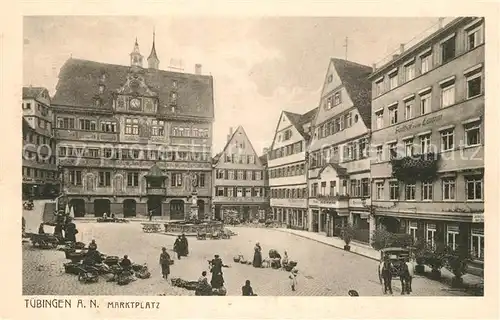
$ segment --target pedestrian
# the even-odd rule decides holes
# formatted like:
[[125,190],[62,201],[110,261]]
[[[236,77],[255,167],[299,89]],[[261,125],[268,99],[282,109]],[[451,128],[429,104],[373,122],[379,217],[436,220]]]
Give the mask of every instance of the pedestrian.
[[102,220],[107,220],[107,214],[108,213],[104,212],[102,218],[104,219]]
[[388,290],[391,295],[393,294],[392,287],[392,279],[391,264],[387,257],[386,257],[382,267],[381,274],[383,280],[384,288],[384,294],[388,294],[387,293]]
[[298,270],[294,267],[290,273],[289,275],[290,283],[292,291],[296,291],[297,281],[296,277],[297,279]]
[[173,248],[177,255],[178,261],[179,259],[180,261],[183,250],[182,245],[182,241],[181,236],[177,236],[179,237],[175,240]]
[[149,221],[152,221],[153,213],[153,212],[151,209],[149,212]]
[[252,264],[254,265],[252,266],[258,268],[262,267],[262,255],[261,251],[262,251],[260,244],[260,243],[257,242],[254,248],[254,256]]
[[128,255],[124,255],[123,259],[121,260],[120,265],[124,271],[129,271],[131,267],[132,264],[130,258],[129,260]]
[[211,282],[210,283],[213,289],[214,288],[218,289],[224,286],[224,282],[222,268],[223,267],[227,267],[222,261],[219,256],[220,255],[215,255],[211,262],[210,263],[211,267],[210,271],[212,274]]
[[169,274],[170,274],[170,256],[167,251],[165,247],[162,248],[162,252],[160,255],[160,262],[159,260],[162,270],[162,277],[165,279],[167,279]]
[[255,296],[255,295],[252,288],[250,284],[250,280],[246,280],[245,284],[242,288],[242,296]]
[[77,231],[75,223],[72,222],[72,218],[70,217],[68,217],[67,222],[65,226],[65,240],[67,241],[76,242],[76,234],[79,232]]
[[188,245],[188,241],[184,233],[181,236],[181,238],[182,252],[183,250],[182,255],[187,257],[189,253]]
[[97,250],[97,245],[94,239],[93,239],[89,245],[88,247],[89,251],[92,250]]
[[45,234],[44,227],[44,223],[42,223],[39,225],[38,234]]
[[212,288],[208,282],[207,276],[207,272],[203,271],[199,279],[198,280],[197,288],[195,294],[195,295],[200,296],[210,296],[212,292]]

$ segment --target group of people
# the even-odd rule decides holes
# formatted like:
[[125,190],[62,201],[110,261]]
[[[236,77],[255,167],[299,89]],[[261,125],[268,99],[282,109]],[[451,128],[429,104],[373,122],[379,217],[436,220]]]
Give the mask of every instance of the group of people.
[[178,260],[179,259],[180,260],[182,256],[188,256],[189,252],[188,240],[187,239],[185,235],[186,234],[183,234],[177,238],[174,243],[174,252],[176,252]]
[[[271,267],[277,269],[287,266],[289,262],[288,255],[286,251],[284,253],[284,257],[281,257],[278,251],[274,250],[270,250],[269,255],[271,262]],[[256,268],[261,268],[263,262],[262,253],[262,249],[259,242],[257,242],[254,248],[254,256],[252,264]],[[289,276],[290,284],[292,291],[296,291],[298,270],[295,267],[290,271]],[[248,280],[248,286],[250,282]]]
[[[78,231],[72,217],[68,215],[66,215],[59,213],[56,219],[54,231],[54,235],[58,238],[67,242],[71,242],[76,243],[76,235]],[[45,223],[41,222],[38,229],[38,234],[45,234],[44,227]],[[25,227],[23,225],[23,230]]]

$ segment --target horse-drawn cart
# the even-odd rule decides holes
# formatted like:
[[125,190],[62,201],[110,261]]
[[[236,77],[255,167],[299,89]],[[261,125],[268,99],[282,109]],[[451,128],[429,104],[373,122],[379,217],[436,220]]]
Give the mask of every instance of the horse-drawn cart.
[[401,271],[402,263],[410,263],[410,250],[405,248],[395,247],[390,247],[388,248],[384,248],[380,250],[380,263],[378,269],[378,274],[380,283],[382,283],[382,270],[384,266],[384,262],[387,261],[390,267],[390,271],[393,279],[395,278],[399,278]]
[[156,233],[161,231],[161,224],[157,223],[142,223],[143,231],[147,233]]

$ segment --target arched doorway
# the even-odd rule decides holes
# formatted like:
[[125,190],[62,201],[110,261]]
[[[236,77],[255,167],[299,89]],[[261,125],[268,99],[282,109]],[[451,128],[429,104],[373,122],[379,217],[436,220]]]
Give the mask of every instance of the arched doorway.
[[394,233],[398,233],[400,230],[400,221],[396,218],[388,216],[384,216],[379,219],[379,221],[384,228],[389,232]]
[[73,210],[75,217],[84,217],[85,215],[85,201],[82,199],[71,199],[69,203],[70,206],[73,207]]
[[111,214],[110,209],[110,200],[106,199],[98,199],[94,200],[94,215],[97,217],[102,217],[104,212],[108,214],[106,215],[110,215]]
[[133,199],[125,199],[123,202],[123,209],[124,217],[135,217],[136,215],[136,201]]
[[198,200],[197,199],[198,214],[198,218],[200,219],[204,219],[205,217],[205,204],[204,200],[200,200],[202,199]]
[[184,218],[184,201],[182,200],[174,200],[170,201],[170,219],[175,220],[183,220]]
[[162,197],[154,196],[150,196],[148,199],[147,204],[148,215],[151,210],[153,212],[153,216],[161,216],[162,214]]

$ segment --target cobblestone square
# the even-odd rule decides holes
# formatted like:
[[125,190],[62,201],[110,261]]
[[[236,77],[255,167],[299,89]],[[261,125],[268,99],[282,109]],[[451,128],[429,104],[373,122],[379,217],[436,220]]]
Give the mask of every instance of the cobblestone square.
[[[378,281],[376,261],[313,241],[271,229],[245,228],[232,228],[238,235],[228,240],[203,240],[189,239],[189,257],[176,260],[171,269],[171,277],[180,277],[186,280],[196,280],[204,269],[208,271],[208,260],[218,253],[229,268],[224,268],[224,276],[228,295],[241,295],[241,287],[247,279],[251,281],[254,291],[260,296],[346,296],[349,289],[356,289],[361,296],[378,296],[383,295],[381,286]],[[179,295],[193,295],[194,291],[189,291],[171,286],[170,281],[162,280],[158,261],[161,247],[165,246],[174,258],[172,248],[175,237],[159,234],[147,234],[143,232],[140,223],[112,224],[85,222],[77,222],[78,233],[77,240],[88,243],[95,238],[100,252],[110,255],[122,256],[127,253],[132,261],[141,264],[146,262],[153,276],[149,279],[135,281],[123,287],[108,281],[102,276],[96,284],[82,284],[77,280],[77,276],[64,273],[63,263],[67,261],[62,251],[33,249],[30,243],[23,244],[23,294],[28,295]],[[290,259],[298,262],[299,275],[297,292],[290,291],[288,275],[285,271],[254,267],[233,262],[232,257],[240,253],[247,259],[252,259],[255,242],[260,242],[265,258],[270,249],[275,249],[282,253],[286,250]],[[439,296],[460,295],[460,292],[452,291],[443,284],[418,276],[413,280],[413,296]],[[35,213],[26,213],[25,216],[34,215],[28,221],[28,231],[35,231],[37,224]],[[393,281],[395,296],[400,294],[400,283]]]

